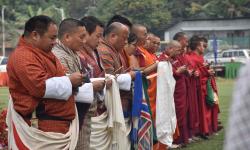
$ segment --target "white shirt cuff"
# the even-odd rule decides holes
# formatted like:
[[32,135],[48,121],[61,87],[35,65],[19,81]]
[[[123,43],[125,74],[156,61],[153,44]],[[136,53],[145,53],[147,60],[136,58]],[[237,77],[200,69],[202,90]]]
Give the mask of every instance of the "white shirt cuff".
[[94,99],[94,95],[93,84],[91,83],[84,83],[80,88],[79,86],[79,90],[76,96],[75,97],[76,102],[86,103],[90,103],[90,104],[92,103]]
[[126,73],[127,74],[120,74],[117,78],[117,82],[119,86],[119,89],[127,91],[129,91],[131,87],[132,78],[131,78],[130,74]]
[[69,98],[72,94],[72,85],[70,80],[67,76],[64,76],[60,77],[53,77],[46,80],[46,87],[45,94],[43,98],[50,98],[57,99],[68,100]]

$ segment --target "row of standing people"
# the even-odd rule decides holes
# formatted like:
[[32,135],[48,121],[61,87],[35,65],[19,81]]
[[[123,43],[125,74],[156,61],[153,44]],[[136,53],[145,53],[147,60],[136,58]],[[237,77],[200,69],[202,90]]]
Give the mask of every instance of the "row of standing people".
[[[207,45],[207,41],[204,37],[194,36],[189,40],[186,34],[182,32],[177,33],[174,37],[172,42],[169,43],[162,54],[158,58],[155,53],[157,49],[157,42],[159,49],[160,39],[151,33],[147,34],[147,30],[145,26],[139,25],[134,25],[133,33],[135,33],[138,37],[137,49],[134,55],[136,57],[140,67],[146,67],[151,65],[160,61],[170,61],[173,68],[173,75],[176,81],[174,94],[174,98],[178,128],[173,136],[175,137],[174,143],[178,144],[171,147],[176,147],[185,146],[189,143],[200,138],[208,139],[208,136],[218,132],[223,127],[218,125],[218,115],[219,111],[218,100],[218,92],[214,75],[214,71],[204,60],[203,55]],[[156,114],[156,95],[157,87],[156,83],[157,77],[150,78],[150,85],[148,91],[150,101],[150,105],[153,117],[153,121],[155,122]],[[208,96],[207,90],[207,83],[212,87],[213,100],[212,104],[208,104],[206,100]],[[154,147],[162,148],[162,144],[160,143]],[[155,70],[149,74],[153,74],[157,71]]]
[[[204,51],[204,46],[205,42],[202,38],[194,37],[191,41],[189,46],[192,51],[184,51],[187,46],[187,38],[185,34],[177,34],[174,41],[169,44],[166,49],[158,59],[154,54],[159,44],[160,39],[152,34],[147,34],[146,26],[138,25],[134,25],[127,19],[121,16],[114,16],[108,23],[106,27],[95,17],[85,17],[80,20],[72,19],[66,19],[61,22],[57,31],[57,26],[49,17],[43,16],[36,16],[26,22],[24,32],[15,51],[11,54],[7,68],[7,70],[10,80],[9,88],[14,109],[28,125],[33,125],[33,115],[35,111],[38,119],[36,125],[39,130],[43,131],[50,137],[47,133],[54,132],[66,135],[70,132],[72,132],[70,137],[64,137],[68,140],[62,140],[61,143],[53,142],[52,147],[59,149],[98,149],[98,146],[103,148],[106,143],[98,139],[98,135],[91,134],[98,129],[98,122],[104,122],[108,119],[104,89],[111,89],[113,80],[105,78],[105,74],[120,75],[115,78],[119,86],[122,109],[126,124],[126,134],[121,135],[122,143],[127,146],[121,149],[130,149],[129,140],[132,119],[131,114],[133,95],[131,84],[135,77],[135,70],[139,70],[146,75],[152,76],[149,80],[149,87],[147,91],[149,96],[149,105],[152,112],[152,119],[154,124],[156,116],[156,78],[153,74],[156,72],[159,61],[168,61],[172,63],[174,76],[176,83],[174,97],[178,128],[177,129],[174,143],[179,144],[186,144],[189,138],[199,135],[206,136],[217,131],[217,117],[219,109],[218,105],[208,106],[205,101],[207,93],[206,85],[209,78],[214,92],[218,95],[212,70],[205,65],[202,55]],[[23,130],[13,120],[15,113],[8,113],[9,117],[8,127],[12,125],[12,130],[9,130],[13,137],[9,142],[11,148],[15,149],[15,145],[20,149],[36,149],[49,148],[49,144],[43,141],[44,144],[36,144],[36,147],[29,147],[28,144],[35,145],[27,138],[22,139],[13,129]],[[154,149],[167,149],[166,145],[158,143],[154,145]],[[106,126],[104,125],[102,132],[109,133]],[[27,130],[33,134],[39,134],[32,131]],[[79,128],[79,133],[73,130]],[[79,118],[76,124],[72,123]],[[78,138],[76,139],[72,138],[73,135]]]

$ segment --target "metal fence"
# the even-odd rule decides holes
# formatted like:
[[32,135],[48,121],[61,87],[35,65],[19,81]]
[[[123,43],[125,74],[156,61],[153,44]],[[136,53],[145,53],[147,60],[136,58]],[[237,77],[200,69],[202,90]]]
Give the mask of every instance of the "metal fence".
[[[250,36],[246,36],[248,37],[216,37],[217,39],[217,43],[218,51],[221,51],[229,49],[250,49]],[[209,39],[208,42],[208,47],[211,52],[213,49],[213,43],[214,39]]]

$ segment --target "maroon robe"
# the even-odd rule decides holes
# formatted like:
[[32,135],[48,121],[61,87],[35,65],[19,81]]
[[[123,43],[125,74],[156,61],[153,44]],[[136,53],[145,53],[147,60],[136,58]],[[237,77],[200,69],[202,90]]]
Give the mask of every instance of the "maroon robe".
[[182,74],[176,72],[178,68],[184,65],[185,65],[186,61],[183,60],[184,57],[181,55],[174,58],[173,57],[173,61],[171,61],[173,67],[173,71],[174,77],[176,81],[175,89],[174,94],[174,99],[176,112],[177,122],[178,127],[180,132],[180,136],[175,141],[175,143],[180,144],[182,143],[187,144],[188,142],[188,137],[187,118],[187,97],[186,80],[186,76],[184,73],[180,73]]
[[[218,130],[218,113],[220,112],[219,105],[218,103],[216,104],[211,108],[213,110],[211,110],[212,112],[211,116],[212,118],[211,117],[212,121],[212,132],[217,132]],[[211,77],[211,85],[215,93],[218,95],[218,91],[215,78],[213,77]]]
[[[198,83],[197,88],[198,86],[198,97],[199,101],[198,105],[199,105],[200,130],[201,134],[205,135],[210,134],[213,132],[213,127],[216,131],[217,129],[217,123],[217,119],[216,115],[218,111],[218,107],[216,105],[212,107],[206,104],[206,96],[207,92],[206,85],[207,81],[209,78],[208,68],[204,66],[204,60],[203,56],[201,56],[195,53],[196,52],[191,52],[189,56],[193,67],[197,70],[198,70],[200,74]],[[216,117],[216,121],[215,119]]]
[[[188,111],[187,114],[188,123],[189,135],[190,137],[194,136],[199,133],[199,112],[198,103],[197,86],[197,82],[198,78],[193,75],[190,76],[186,78],[187,94]],[[194,68],[191,64],[191,61],[189,57],[189,54],[185,54],[185,57],[187,61],[188,65],[188,69],[193,70],[194,70]]]

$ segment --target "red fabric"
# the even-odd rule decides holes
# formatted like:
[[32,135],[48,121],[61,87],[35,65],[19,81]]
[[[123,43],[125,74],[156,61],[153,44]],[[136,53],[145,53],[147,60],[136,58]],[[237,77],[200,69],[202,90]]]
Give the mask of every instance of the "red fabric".
[[8,77],[7,72],[0,72],[0,87],[3,86],[8,86],[8,81],[9,81]]
[[14,124],[15,123],[12,123],[13,127],[13,133],[15,141],[15,143],[18,149],[23,150],[29,150],[23,143],[20,138],[16,130],[16,128]]
[[[200,109],[199,113],[197,114],[197,106],[192,105],[193,104],[198,101],[199,103],[199,99],[190,105],[190,110],[192,110],[194,117],[190,116],[190,123],[193,121],[196,121],[191,124],[194,130],[193,134],[197,134],[197,121],[199,121],[200,120],[196,118],[198,117],[202,120],[202,119],[205,115],[205,121],[204,118],[201,122],[201,126],[203,130],[201,130],[203,134],[212,133],[212,132],[216,132],[218,127],[218,121],[219,105],[214,105],[213,107],[206,105],[206,99],[205,101],[206,91],[206,83],[209,77],[211,80],[211,85],[214,92],[218,95],[218,91],[215,78],[214,76],[209,76],[208,72],[208,68],[203,66],[204,60],[203,56],[198,56],[196,53],[192,52],[187,55],[185,55],[189,63],[189,66],[193,69],[197,69],[200,73],[201,74],[198,82],[202,83],[201,84],[200,87],[202,92],[198,93],[202,99],[203,98],[202,103],[200,102],[201,107],[198,106]],[[197,85],[197,81],[193,81],[193,85]],[[190,86],[189,90],[193,87],[197,87],[197,86]],[[204,116],[203,117],[199,116],[200,113]],[[191,81],[197,79],[192,79],[191,77]],[[191,93],[195,94],[192,92],[191,92]],[[196,119],[194,120],[191,119]]]
[[217,88],[216,81],[215,77],[211,77],[211,85],[215,93],[218,94],[218,89]]
[[90,76],[91,78],[104,77],[104,72],[101,67],[100,65],[99,67],[97,60],[98,62],[96,54],[94,54],[94,50],[88,50],[88,49],[84,47],[83,49],[78,52],[78,54],[81,59],[82,63],[85,63],[84,67],[88,69],[90,73]]
[[162,143],[159,142],[153,145],[153,150],[167,150],[167,145],[166,145]]
[[[198,103],[197,86],[198,78],[193,75],[186,78],[187,94],[187,101],[188,109],[187,116],[188,120],[189,136],[191,137],[199,133],[199,110]],[[193,66],[191,66],[191,61],[189,57],[189,55],[185,54],[185,56],[184,56],[188,62],[188,69],[193,70],[194,70]]]
[[155,60],[153,61],[157,61],[158,59],[157,55],[153,53],[150,53],[152,58]]
[[[25,120],[30,119],[32,113],[37,107],[40,103],[44,104],[44,109],[46,114],[53,116],[60,117],[63,119],[72,120],[75,118],[75,106],[74,97],[72,96],[66,101],[59,100],[55,99],[46,99],[42,98],[45,92],[45,81],[52,77],[59,77],[65,75],[65,71],[58,59],[54,55],[52,52],[46,52],[34,47],[30,44],[26,42],[24,38],[21,37],[17,47],[14,51],[9,58],[7,66],[7,70],[9,78],[9,90],[13,100],[14,108],[19,114],[23,116]],[[44,124],[44,120],[39,120],[39,124],[43,124],[43,126],[38,126],[43,131],[47,131],[65,133],[68,131],[68,126],[64,123],[59,121],[56,123],[47,121]],[[60,127],[64,127],[61,130]],[[48,129],[46,125],[48,125]]]
[[211,111],[212,115],[211,113],[212,121],[211,128],[212,132],[217,132],[218,130],[218,118],[219,108],[218,104],[216,104],[211,108],[212,110],[211,109],[212,113]]
[[157,60],[162,61],[163,61],[169,58],[169,56],[164,53],[162,53],[157,59]]
[[[123,53],[119,53],[108,41],[104,40],[105,41],[100,42],[97,49],[100,56],[100,57],[104,71],[108,74],[113,74],[113,75],[117,74],[121,74],[129,72],[130,70],[126,60],[127,59],[126,56],[123,55]],[[122,103],[123,111],[126,112],[130,112],[132,99],[132,92],[131,90],[129,91],[120,90],[120,94]]]
[[[211,115],[212,119],[212,132],[217,132],[218,126],[218,114],[220,113],[219,102],[217,103],[219,104],[215,104],[211,109],[212,109],[212,117]],[[211,77],[211,85],[215,93],[218,95],[218,91],[216,83],[215,77]]]
[[124,69],[125,70],[123,66],[122,68],[122,63],[119,57],[119,54],[117,50],[113,47],[106,41],[102,41],[98,46],[98,48],[97,48],[105,73],[110,74],[114,74],[112,75],[123,73]]
[[200,74],[199,79],[197,84],[198,92],[197,91],[198,96],[199,104],[198,102],[199,110],[200,128],[201,135],[202,134],[207,134],[211,133],[211,127],[212,123],[211,116],[211,108],[206,103],[205,97],[206,95],[206,83],[208,79],[209,75],[208,72],[208,68],[204,67],[203,62],[204,64],[204,60],[203,56],[201,56],[195,53],[196,52],[191,52],[189,56],[190,56],[191,63],[192,67],[199,71]]
[[176,57],[171,61],[173,68],[174,77],[176,81],[176,82],[174,94],[175,107],[176,111],[177,122],[180,133],[179,139],[178,137],[175,141],[175,143],[181,144],[179,143],[188,143],[188,137],[187,118],[187,108],[188,110],[187,101],[187,97],[186,80],[186,76],[184,73],[180,73],[182,74],[176,72],[178,68],[184,65],[188,65],[185,63],[187,63],[183,56],[181,55]]

